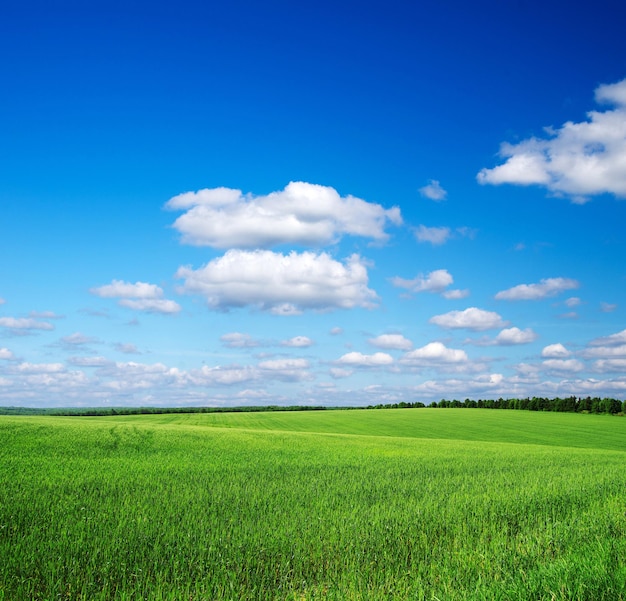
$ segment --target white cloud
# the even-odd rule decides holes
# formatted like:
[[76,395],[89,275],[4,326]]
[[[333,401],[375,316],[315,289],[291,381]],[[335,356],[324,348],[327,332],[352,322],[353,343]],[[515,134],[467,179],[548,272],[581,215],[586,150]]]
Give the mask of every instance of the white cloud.
[[282,244],[323,245],[335,242],[345,235],[366,237],[382,242],[389,238],[384,228],[390,223],[400,225],[402,220],[399,208],[384,209],[381,205],[367,202],[352,196],[341,197],[334,188],[303,182],[291,182],[282,190],[262,196],[244,195],[240,191],[224,188],[208,189],[181,194],[169,200],[165,205],[167,209],[187,211],[172,225],[182,234],[182,241],[189,244],[219,248],[267,248]]
[[16,368],[17,371],[21,373],[56,373],[65,371],[65,366],[61,363],[47,363],[35,364],[27,362],[24,362],[19,364]]
[[593,365],[595,371],[603,373],[611,372],[616,373],[626,373],[626,358],[622,359],[603,359],[595,361]]
[[419,191],[421,195],[429,199],[436,201],[441,201],[446,199],[447,195],[447,191],[443,189],[438,180],[433,180],[431,179],[427,185],[420,188]]
[[584,365],[579,361],[575,359],[549,359],[542,362],[543,367],[548,371],[557,372],[579,372],[584,369]]
[[312,346],[314,344],[312,340],[305,336],[296,336],[286,340],[281,341],[281,346],[297,348],[304,348]]
[[63,347],[70,349],[98,342],[99,341],[95,338],[87,336],[79,332],[76,332],[72,334],[61,338],[60,342]]
[[537,334],[532,329],[528,328],[523,331],[516,327],[511,327],[513,328],[504,329],[495,337],[495,344],[506,346],[511,345],[526,344],[532,342],[537,339]]
[[597,346],[587,349],[581,354],[587,358],[599,357],[603,358],[622,357],[626,357],[626,343],[619,345]]
[[360,307],[373,308],[377,299],[376,292],[367,288],[368,278],[365,262],[357,255],[352,255],[342,263],[333,259],[326,253],[316,254],[311,252],[283,254],[262,250],[252,251],[230,250],[223,256],[213,260],[198,270],[181,266],[175,277],[184,279],[183,292],[205,295],[210,308],[223,310],[235,307],[251,306],[278,314],[297,314],[307,309],[325,310]]
[[579,282],[573,279],[560,277],[543,279],[539,283],[529,284],[520,284],[509,289],[498,292],[494,297],[498,300],[536,300],[554,296],[564,291],[579,288]]
[[113,280],[111,284],[104,285],[99,287],[90,288],[91,293],[102,298],[122,298],[145,299],[157,299],[163,297],[163,291],[159,286],[139,281],[134,284],[118,280]]
[[334,336],[341,335],[343,332],[343,328],[337,326],[332,328],[329,333]]
[[444,244],[451,237],[451,230],[447,227],[428,227],[424,225],[420,225],[413,231],[418,242],[428,242],[435,246]]
[[399,334],[384,334],[368,340],[370,344],[376,347],[386,349],[402,350],[407,351],[411,349],[413,345],[410,340]]
[[446,347],[442,342],[432,342],[422,347],[414,350],[405,354],[400,362],[404,364],[432,366],[434,364],[453,364],[464,363],[468,361],[467,353],[460,349],[453,349]]
[[330,374],[333,378],[338,379],[346,378],[350,376],[354,373],[353,370],[342,368],[338,368],[334,367],[329,370]]
[[572,308],[580,305],[582,301],[579,297],[570,297],[564,301],[564,304],[568,307]]
[[0,327],[4,327],[13,330],[45,330],[47,331],[54,330],[54,326],[47,322],[38,320],[31,318],[0,317]]
[[220,340],[224,346],[231,348],[253,348],[259,346],[259,341],[255,340],[252,336],[246,333],[232,332],[220,336]]
[[172,314],[180,312],[181,308],[179,304],[174,301],[166,299],[121,299],[118,304],[121,306],[135,310],[151,313]]
[[417,275],[414,279],[409,280],[398,277],[394,277],[390,279],[391,283],[396,287],[405,288],[415,293],[426,292],[440,293],[444,291],[446,287],[453,283],[453,278],[447,270],[443,269],[439,269],[429,273],[425,276],[421,274]]
[[111,364],[109,360],[101,356],[96,356],[92,357],[72,357],[68,359],[68,363],[75,366],[80,367],[102,367]]
[[14,359],[14,354],[9,349],[4,347],[5,348],[0,348],[0,359],[6,360],[10,360]]
[[446,291],[441,295],[448,300],[455,300],[462,299],[468,297],[470,293],[469,289],[456,289],[452,290]]
[[575,202],[583,202],[590,196],[609,192],[618,197],[626,197],[626,171],[624,167],[626,160],[626,78],[618,83],[599,86],[596,90],[596,101],[614,105],[613,110],[591,111],[587,114],[588,120],[578,123],[568,121],[559,128],[545,128],[547,138],[529,138],[517,144],[502,144],[499,154],[506,162],[491,169],[482,169],[477,176],[479,183],[496,185],[506,183],[524,185],[536,184],[544,186],[552,193],[570,195]]
[[200,369],[192,370],[186,374],[185,383],[197,386],[208,386],[212,385],[229,386],[240,384],[246,382],[254,381],[259,379],[259,370],[253,366],[247,366],[231,365],[229,366],[216,366],[214,367],[204,366]]
[[143,282],[130,283],[119,280],[113,280],[111,284],[95,287],[90,289],[90,293],[101,298],[120,298],[119,305],[130,309],[152,313],[173,314],[178,313],[181,309],[180,305],[174,301],[168,300],[163,298],[164,293],[162,288],[156,285]]
[[126,354],[142,354],[135,345],[131,343],[115,343],[114,347],[116,351]]
[[561,343],[555,343],[547,346],[543,348],[541,355],[542,357],[553,358],[560,358],[569,357],[572,353],[564,347]]
[[373,367],[386,366],[393,363],[393,358],[388,353],[377,352],[371,355],[366,355],[359,352],[349,352],[338,359],[336,363],[357,367]]
[[467,329],[475,331],[480,331],[506,326],[500,315],[495,312],[487,311],[475,307],[471,307],[461,311],[453,311],[430,318],[429,322],[444,328],[457,329]]
[[308,371],[310,364],[306,359],[298,358],[287,358],[283,359],[276,359],[263,361],[258,364],[258,368],[262,371],[262,376],[283,381],[292,382],[312,379],[312,375]]
[[597,338],[588,343],[592,346],[615,346],[619,345],[626,344],[626,328],[620,332],[607,336]]
[[5,299],[0,297],[0,305],[2,305],[6,303],[6,300]]
[[602,312],[609,313],[614,311],[616,310],[618,305],[616,304],[609,303],[605,302],[601,302],[600,307]]

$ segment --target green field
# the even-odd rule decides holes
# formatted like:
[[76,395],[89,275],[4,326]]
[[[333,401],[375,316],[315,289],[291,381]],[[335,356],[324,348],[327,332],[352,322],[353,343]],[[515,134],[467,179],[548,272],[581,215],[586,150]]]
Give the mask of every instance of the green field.
[[233,600],[378,599],[626,600],[626,417],[470,409],[401,409],[395,410],[142,415],[102,417],[0,417],[0,600]]

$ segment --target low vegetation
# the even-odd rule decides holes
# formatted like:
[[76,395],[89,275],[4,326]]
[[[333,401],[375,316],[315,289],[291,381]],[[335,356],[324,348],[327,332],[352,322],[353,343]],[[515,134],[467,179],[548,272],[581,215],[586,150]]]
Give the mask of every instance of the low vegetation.
[[393,409],[386,411],[337,411],[173,414],[87,417],[3,416],[0,425],[0,600],[292,600],[320,599],[353,600],[411,599],[420,600],[626,600],[626,420],[608,415],[451,409],[415,411]]

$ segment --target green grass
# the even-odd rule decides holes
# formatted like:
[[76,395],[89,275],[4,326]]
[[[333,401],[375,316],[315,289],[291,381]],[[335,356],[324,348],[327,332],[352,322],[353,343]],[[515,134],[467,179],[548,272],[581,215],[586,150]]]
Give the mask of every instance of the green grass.
[[618,417],[467,409],[157,415],[96,418],[0,417],[0,600],[42,599],[214,600],[395,599],[626,600],[626,419]]

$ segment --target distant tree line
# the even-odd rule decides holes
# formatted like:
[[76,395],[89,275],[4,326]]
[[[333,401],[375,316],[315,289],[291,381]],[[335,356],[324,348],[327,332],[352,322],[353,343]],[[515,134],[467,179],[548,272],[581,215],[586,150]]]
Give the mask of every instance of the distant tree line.
[[530,397],[522,398],[474,400],[467,398],[463,401],[457,400],[441,400],[427,405],[422,402],[402,402],[390,404],[370,405],[366,407],[343,407],[298,405],[284,406],[277,405],[226,407],[109,407],[87,408],[50,408],[0,407],[0,415],[46,415],[69,416],[101,416],[155,414],[222,413],[245,412],[345,410],[364,409],[435,408],[475,408],[562,412],[604,414],[626,414],[626,400],[622,401],[613,398],[583,397],[570,396],[563,398]]
[[[475,400],[467,398],[463,401],[457,400],[442,400],[428,405],[429,408],[474,408],[543,411],[581,413],[606,414],[626,414],[626,401],[621,401],[613,398],[583,397],[570,396],[563,398],[530,397],[522,398]],[[398,404],[370,406],[370,408],[407,408],[424,407],[424,403],[406,403],[402,402]]]

